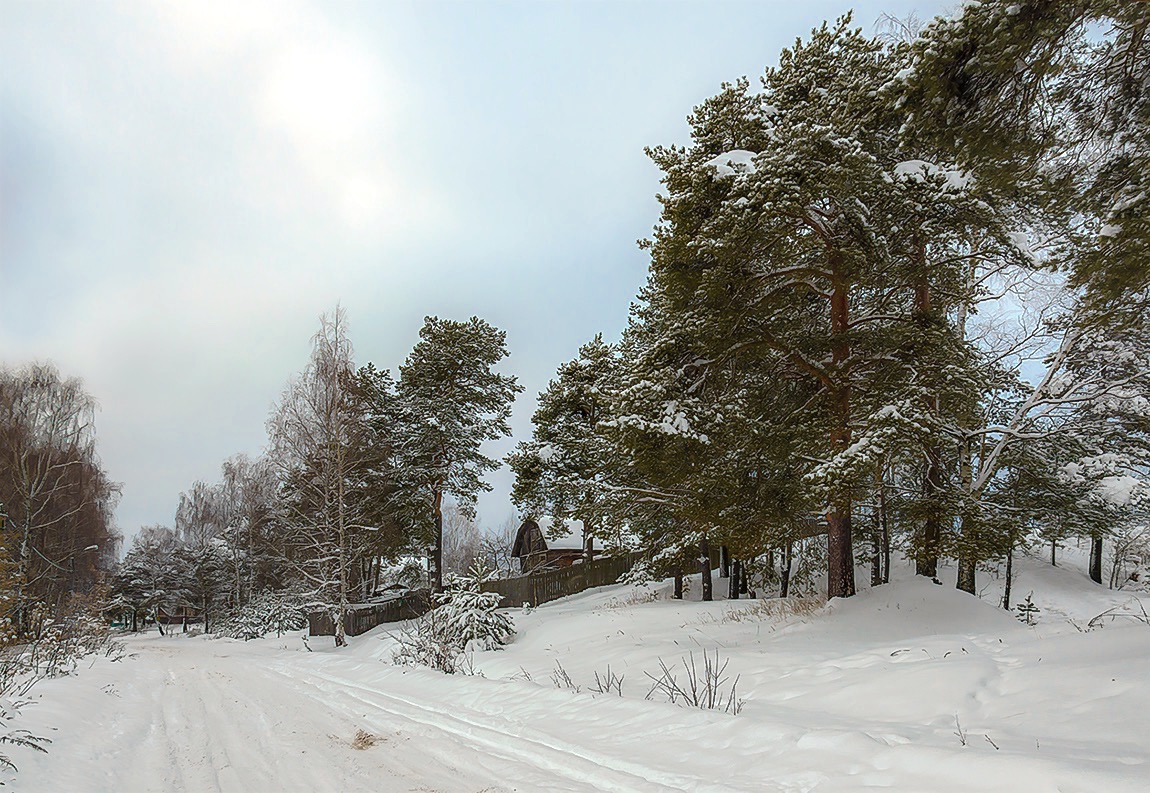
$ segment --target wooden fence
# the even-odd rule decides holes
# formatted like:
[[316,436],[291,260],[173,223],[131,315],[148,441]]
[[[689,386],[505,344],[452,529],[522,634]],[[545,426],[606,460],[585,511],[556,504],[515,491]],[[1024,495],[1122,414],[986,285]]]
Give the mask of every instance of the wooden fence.
[[[345,633],[350,636],[359,635],[383,623],[394,622],[415,618],[427,612],[430,607],[430,594],[428,590],[415,590],[382,603],[354,604],[349,605],[344,614]],[[309,634],[313,636],[331,636],[335,634],[334,616],[332,610],[319,610],[308,613]]]
[[[626,555],[601,558],[563,568],[516,577],[491,580],[481,585],[482,591],[498,593],[502,596],[500,607],[520,607],[526,604],[536,606],[592,588],[614,584],[644,556],[641,552]],[[428,590],[417,590],[383,603],[350,605],[345,613],[345,634],[355,636],[384,623],[412,619],[430,611],[430,594]],[[331,611],[322,610],[309,613],[309,633],[313,636],[334,636],[335,626]],[[714,547],[711,551],[711,569],[718,566],[718,549]]]
[[538,605],[592,588],[616,583],[619,577],[631,569],[638,560],[642,558],[642,554],[634,553],[628,555],[602,558],[564,568],[512,578],[496,579],[482,584],[482,591],[494,592],[503,596],[501,607],[519,607],[525,604]]

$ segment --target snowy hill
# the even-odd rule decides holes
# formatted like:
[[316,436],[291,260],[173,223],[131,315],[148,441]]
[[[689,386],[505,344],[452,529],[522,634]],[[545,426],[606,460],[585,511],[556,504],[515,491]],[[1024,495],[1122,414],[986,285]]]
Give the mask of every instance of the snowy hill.
[[[297,636],[244,642],[149,635],[128,640],[136,658],[107,663],[35,689],[42,702],[20,717],[27,729],[54,729],[50,755],[20,756],[19,786],[28,790],[409,790],[416,786],[443,791],[633,790],[851,791],[874,787],[905,791],[1145,791],[1150,700],[1144,672],[1150,652],[1150,625],[1122,617],[1090,630],[1089,619],[1124,602],[1140,613],[1136,597],[1092,585],[1068,557],[1070,566],[1054,568],[1038,559],[1021,559],[1015,592],[1041,606],[1037,626],[1027,626],[996,605],[993,585],[979,599],[912,577],[824,606],[804,601],[671,601],[665,585],[643,588],[608,586],[525,612],[513,610],[519,634],[507,648],[474,656],[475,676],[449,676],[390,664],[393,641],[384,627],[352,640],[351,649],[307,651]],[[698,668],[716,652],[743,708],[738,715],[673,705],[651,687],[662,662],[683,683],[692,658]],[[609,674],[619,688],[596,694]]]

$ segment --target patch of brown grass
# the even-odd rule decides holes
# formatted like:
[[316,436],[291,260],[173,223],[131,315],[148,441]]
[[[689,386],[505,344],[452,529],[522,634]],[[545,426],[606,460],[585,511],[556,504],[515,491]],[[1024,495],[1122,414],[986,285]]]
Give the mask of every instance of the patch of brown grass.
[[384,739],[379,736],[369,733],[362,729],[359,729],[351,743],[352,747],[357,750],[365,750],[375,745]]

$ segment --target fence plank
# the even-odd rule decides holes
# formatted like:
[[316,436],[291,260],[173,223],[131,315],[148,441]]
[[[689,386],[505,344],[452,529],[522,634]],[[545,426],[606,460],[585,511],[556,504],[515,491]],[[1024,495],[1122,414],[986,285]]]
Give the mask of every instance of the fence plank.
[[529,603],[535,606],[593,588],[616,583],[621,575],[629,571],[642,556],[639,552],[622,556],[601,558],[568,567],[511,578],[493,580],[482,584],[482,590],[502,595],[501,607],[520,607]]
[[[413,590],[401,596],[382,603],[360,604],[350,604],[344,614],[344,623],[345,633],[350,636],[359,635],[383,623],[396,622],[420,616],[430,609],[430,592],[426,590]],[[313,636],[332,636],[335,632],[335,625],[332,612],[328,610],[321,610],[308,613],[309,634]]]

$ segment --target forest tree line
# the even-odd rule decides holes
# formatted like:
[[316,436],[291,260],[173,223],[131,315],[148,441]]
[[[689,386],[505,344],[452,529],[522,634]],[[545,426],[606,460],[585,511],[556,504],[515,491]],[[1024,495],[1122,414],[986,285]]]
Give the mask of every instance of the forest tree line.
[[1091,0],[968,3],[955,18],[898,24],[881,37],[866,36],[844,16],[786,50],[756,85],[740,78],[692,110],[690,144],[651,148],[648,153],[663,172],[662,215],[649,240],[650,273],[619,344],[589,341],[540,396],[533,437],[510,457],[517,476],[514,499],[526,511],[578,519],[608,545],[653,552],[658,574],[695,572],[710,546],[721,545],[785,594],[794,554],[825,579],[829,596],[852,596],[857,563],[869,563],[872,584],[889,581],[892,551],[905,553],[921,576],[937,577],[941,559],[956,560],[956,587],[974,594],[980,567],[1009,561],[1022,546],[1083,536],[1091,541],[1091,577],[1103,580],[1103,542],[1145,534],[1150,430],[1150,279],[1147,188],[1150,181],[1150,4]]

